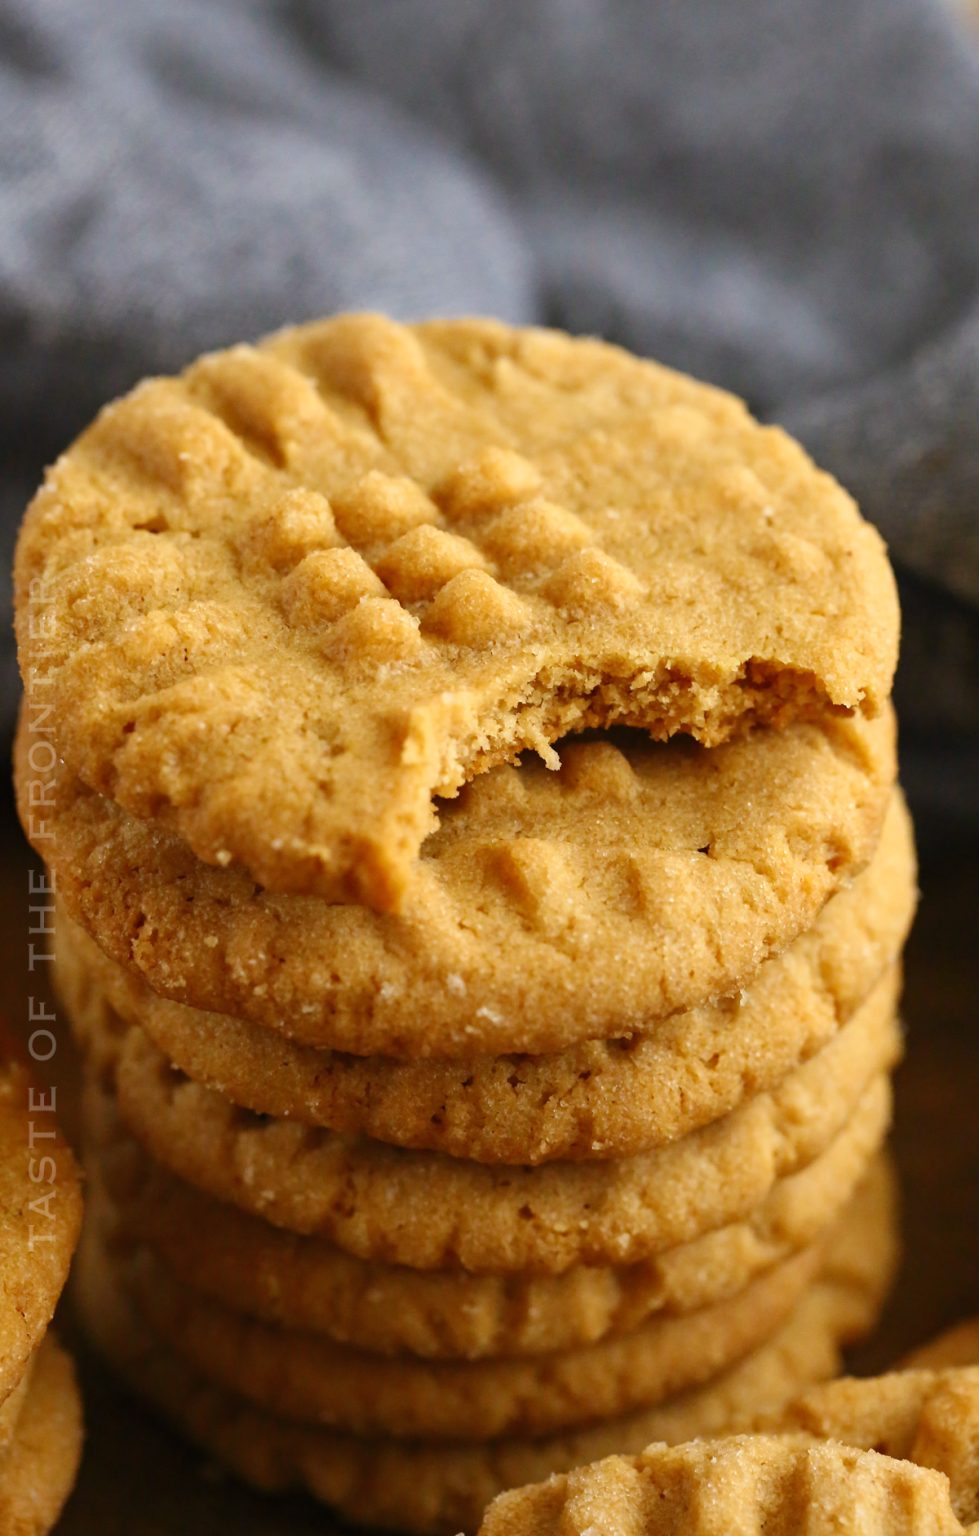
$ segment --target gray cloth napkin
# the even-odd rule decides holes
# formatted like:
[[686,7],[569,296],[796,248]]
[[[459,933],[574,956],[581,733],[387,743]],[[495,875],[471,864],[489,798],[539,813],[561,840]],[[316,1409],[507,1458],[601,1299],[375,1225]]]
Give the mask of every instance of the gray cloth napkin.
[[979,763],[979,219],[979,40],[944,0],[436,0],[0,0],[0,419],[5,469],[1,513],[7,542],[39,469],[103,401],[146,371],[177,367],[201,349],[339,307],[379,307],[401,316],[479,311],[599,333],[738,390],[764,416],[785,422],[854,492],[888,539],[901,574],[908,621],[899,697],[919,807],[976,816]]

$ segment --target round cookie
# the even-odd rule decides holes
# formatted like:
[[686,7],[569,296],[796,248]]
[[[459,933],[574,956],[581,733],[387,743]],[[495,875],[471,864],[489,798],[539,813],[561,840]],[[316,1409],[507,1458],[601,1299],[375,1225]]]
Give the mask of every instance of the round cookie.
[[41,1089],[34,1081],[21,1046],[4,1027],[0,1026],[0,1404],[14,1390],[49,1324],[65,1282],[81,1224],[81,1195],[78,1174],[72,1154],[58,1133],[52,1111],[52,1089]]
[[890,971],[838,1036],[770,1093],[756,1095],[727,1117],[667,1147],[614,1163],[549,1164],[535,1169],[487,1166],[340,1137],[331,1132],[252,1115],[175,1071],[141,1031],[131,1027],[122,1034],[112,1072],[121,1118],[154,1158],[189,1183],[287,1230],[326,1237],[357,1256],[429,1270],[458,1266],[475,1271],[562,1271],[579,1263],[632,1263],[745,1216],[766,1197],[775,1182],[816,1158],[839,1133],[862,1097],[888,1094],[887,1072],[901,1049],[894,1011],[898,978]]
[[764,1406],[774,1409],[796,1397],[805,1384],[838,1371],[841,1346],[861,1336],[874,1322],[895,1265],[894,1184],[885,1164],[877,1165],[830,1245],[822,1274],[774,1339],[720,1377],[657,1408],[572,1433],[538,1439],[452,1445],[363,1438],[285,1423],[206,1383],[158,1342],[102,1264],[95,1244],[88,1247],[76,1277],[76,1297],[89,1333],[137,1393],[149,1398],[174,1424],[249,1482],[271,1491],[301,1486],[351,1520],[382,1528],[434,1536],[475,1529],[486,1504],[499,1492],[613,1453],[638,1453],[652,1440],[681,1441],[746,1425]]
[[55,1526],[74,1483],[81,1457],[83,1433],[81,1401],[71,1361],[50,1332],[39,1346],[31,1371],[29,1384],[9,1443],[0,1456],[0,1531],[11,1536],[43,1536]]
[[556,1052],[580,1040],[631,1035],[657,1019],[745,986],[760,964],[810,927],[828,898],[869,860],[877,844],[895,771],[894,717],[889,709],[875,720],[827,720],[768,731],[707,751],[684,739],[657,746],[638,739],[571,742],[555,772],[534,761],[482,775],[447,810],[425,845],[404,910],[397,916],[260,890],[241,868],[209,869],[157,822],[139,821],[110,800],[86,790],[34,740],[25,715],[17,746],[18,793],[25,828],[53,870],[64,907],[114,959],[141,975],[154,991],[188,1005],[262,1024],[313,1047],[403,1057]]
[[777,1182],[768,1198],[746,1218],[640,1263],[624,1267],[577,1266],[560,1275],[473,1275],[459,1269],[428,1272],[359,1260],[323,1240],[290,1234],[199,1193],[151,1161],[119,1124],[110,1100],[98,1102],[107,1122],[89,1128],[88,1169],[111,1196],[118,1226],[127,1237],[150,1248],[179,1282],[233,1309],[265,1322],[305,1330],[383,1354],[409,1353],[430,1360],[517,1357],[576,1347],[636,1328],[655,1315],[690,1311],[733,1296],[755,1276],[820,1238],[850,1199],[887,1127],[887,1102],[882,1099],[865,1114],[858,1110],[830,1147],[803,1170]]
[[139,1024],[175,1067],[246,1108],[410,1147],[486,1162],[534,1164],[550,1160],[619,1158],[670,1142],[729,1112],[751,1094],[766,1091],[833,1036],[899,952],[913,915],[915,892],[913,842],[906,808],[899,792],[892,799],[878,848],[869,867],[827,903],[812,929],[760,968],[750,986],[733,996],[663,1020],[628,1041],[588,1041],[556,1056],[477,1057],[455,1062],[363,1058],[297,1045],[264,1028],[157,997],[135,974],[114,963],[64,912],[59,912],[55,951],[58,988],[69,1014],[78,1021],[109,1004],[129,1022]]
[[434,1362],[370,1354],[313,1334],[269,1326],[241,1316],[179,1284],[143,1249],[133,1254],[124,1241],[111,1249],[113,1268],[156,1336],[201,1375],[266,1411],[299,1423],[316,1424],[362,1435],[456,1441],[544,1435],[630,1413],[661,1402],[724,1371],[777,1331],[819,1269],[822,1244],[806,1249],[760,1275],[734,1296],[696,1311],[655,1317],[635,1330],[581,1348],[518,1359]]
[[899,635],[896,592],[882,542],[843,490],[776,427],[760,427],[734,398],[599,342],[470,319],[403,326],[376,315],[345,315],[202,358],[177,379],[148,380],[106,410],[50,470],[23,523],[16,558],[16,611],[21,670],[53,706],[57,751],[84,782],[134,813],[169,824],[206,863],[239,863],[259,885],[393,910],[408,898],[418,849],[432,825],[432,795],[450,795],[482,770],[531,748],[553,762],[549,744],[571,731],[622,722],[662,739],[683,731],[712,746],[750,725],[848,709],[875,714],[889,697]]
[[662,1445],[652,1445],[637,1457],[615,1457],[501,1496],[486,1512],[479,1536],[514,1536],[605,1529],[613,1513],[617,1528],[629,1529],[630,1516],[642,1530],[696,1531],[709,1514],[706,1531],[765,1529],[781,1518],[781,1528],[810,1530],[816,1509],[825,1529],[904,1535],[907,1531],[954,1533],[979,1517],[979,1464],[976,1457],[976,1433],[979,1428],[979,1368],[901,1371],[870,1379],[845,1378],[812,1388],[786,1407],[759,1418],[752,1434],[685,1444],[669,1456]]
[[862,1536],[909,1536],[912,1532],[943,1536],[967,1536],[954,1507],[948,1478],[928,1467],[830,1440],[824,1442],[802,1434],[749,1434],[691,1441],[675,1447],[654,1443],[636,1457],[615,1456],[500,1496],[485,1513],[477,1536],[580,1536],[609,1529],[641,1531],[648,1536],[745,1536],[749,1533],[851,1533]]

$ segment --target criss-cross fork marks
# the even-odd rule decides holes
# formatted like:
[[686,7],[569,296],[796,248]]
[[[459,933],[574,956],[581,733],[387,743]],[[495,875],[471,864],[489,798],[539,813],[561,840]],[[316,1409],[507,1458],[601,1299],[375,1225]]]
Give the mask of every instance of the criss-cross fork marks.
[[[137,525],[154,532],[189,531],[202,513],[210,519],[223,501],[235,500],[239,516],[225,530],[245,570],[255,576],[279,573],[278,607],[290,628],[313,632],[326,649],[386,660],[418,653],[423,642],[488,648],[546,625],[555,613],[592,615],[642,598],[643,584],[621,562],[606,554],[583,519],[547,497],[540,472],[527,458],[506,447],[476,445],[436,486],[425,488],[396,465],[375,424],[396,386],[377,358],[376,330],[397,338],[396,363],[411,375],[419,415],[451,398],[434,379],[419,343],[388,322],[365,319],[326,373],[315,378],[272,355],[245,346],[202,359],[181,381],[151,381],[105,415],[101,441],[141,472],[132,488]],[[149,500],[156,502],[161,486],[180,507],[141,506],[139,480],[150,480]]]
[[966,1530],[963,1520],[971,1519],[975,1477],[948,1478],[928,1459],[882,1454],[847,1441],[823,1440],[798,1433],[732,1436],[671,1446],[652,1445],[638,1457],[614,1456],[537,1485],[502,1495],[487,1511],[479,1536],[546,1536],[552,1531],[567,1536],[585,1536],[598,1531],[614,1536],[728,1536],[735,1531],[746,1536],[829,1536],[833,1533],[858,1532],[863,1536],[953,1536]]

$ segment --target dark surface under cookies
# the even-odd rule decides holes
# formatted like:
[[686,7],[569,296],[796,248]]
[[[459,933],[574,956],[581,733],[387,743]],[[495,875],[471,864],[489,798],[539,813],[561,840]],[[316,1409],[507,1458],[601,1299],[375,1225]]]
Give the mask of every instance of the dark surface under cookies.
[[[879,1332],[853,1358],[858,1370],[880,1370],[942,1327],[979,1308],[979,1168],[976,1131],[979,1114],[979,1038],[976,1031],[976,916],[979,911],[979,847],[946,847],[925,852],[922,873],[923,902],[907,953],[907,983],[904,1012],[909,1031],[908,1057],[897,1078],[898,1109],[895,1142],[904,1190],[904,1265]],[[61,1326],[78,1348],[86,1400],[87,1446],[80,1482],[58,1529],[62,1536],[166,1536],[233,1531],[239,1536],[298,1536],[329,1529],[329,1518],[305,1499],[271,1500],[247,1492],[189,1450],[119,1389],[75,1337],[68,1315]],[[0,815],[0,900],[5,1014],[26,1034],[30,998],[49,997],[43,964],[29,970],[30,927],[40,922],[30,908],[45,904],[43,895],[30,895],[28,853],[6,805]],[[71,1088],[75,1061],[61,1021],[55,1063],[63,1122],[72,1131]]]

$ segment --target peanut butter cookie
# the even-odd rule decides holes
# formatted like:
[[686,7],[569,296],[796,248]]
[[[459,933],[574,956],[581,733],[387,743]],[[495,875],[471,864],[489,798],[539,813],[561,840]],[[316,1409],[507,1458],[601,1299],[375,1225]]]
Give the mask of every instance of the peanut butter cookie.
[[877,846],[895,772],[894,719],[889,709],[874,720],[837,720],[768,731],[708,751],[682,739],[663,745],[596,740],[571,744],[555,773],[533,762],[484,774],[455,801],[425,845],[407,905],[399,916],[380,916],[361,906],[262,892],[241,869],[210,869],[157,823],[140,821],[71,778],[24,718],[16,758],[24,827],[53,870],[64,907],[111,955],[164,997],[270,1027],[316,1048],[403,1057],[555,1052],[584,1039],[634,1035],[655,1020],[745,987],[760,964],[811,927],[827,899],[868,862]]
[[906,810],[898,794],[889,811],[880,845],[869,868],[829,901],[813,928],[761,967],[750,984],[737,994],[661,1020],[629,1040],[589,1041],[553,1056],[516,1055],[408,1062],[322,1051],[290,1042],[277,1032],[160,998],[133,972],[115,963],[64,912],[59,912],[55,956],[59,993],[79,1028],[108,1004],[129,1022],[139,1024],[175,1066],[245,1108],[400,1145],[491,1163],[535,1164],[553,1160],[600,1160],[631,1156],[684,1135],[733,1110],[745,1097],[768,1090],[833,1037],[900,951],[914,910],[914,852]]
[[432,795],[451,795],[479,772],[531,748],[555,764],[551,743],[573,730],[624,722],[661,739],[683,731],[712,746],[748,726],[837,711],[878,712],[890,692],[899,629],[895,591],[882,543],[841,488],[776,427],[760,427],[734,398],[599,342],[470,319],[403,326],[375,315],[333,318],[200,359],[179,378],[149,380],[106,410],[52,468],[25,518],[16,559],[17,622],[22,674],[53,705],[57,751],[87,786],[175,830],[207,864],[237,864],[268,890],[309,892],[389,911],[410,903],[413,863],[433,823]]

